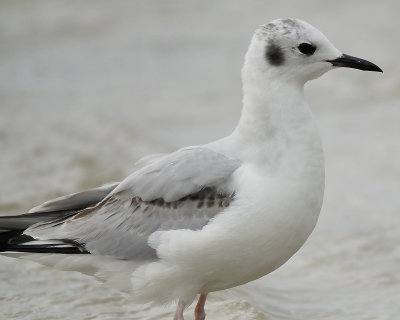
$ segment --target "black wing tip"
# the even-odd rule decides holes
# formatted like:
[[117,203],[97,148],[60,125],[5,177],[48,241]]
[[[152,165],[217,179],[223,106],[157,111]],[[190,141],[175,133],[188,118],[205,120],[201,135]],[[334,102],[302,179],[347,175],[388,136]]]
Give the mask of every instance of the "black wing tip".
[[29,245],[16,245],[14,246],[9,246],[3,250],[2,249],[4,248],[0,248],[0,252],[14,252],[37,253],[43,253],[50,254],[48,253],[61,254],[88,254],[90,253],[77,247],[69,246],[64,247],[54,246]]
[[45,241],[40,241],[28,235],[24,234],[25,230],[35,224],[48,222],[55,223],[62,221],[76,214],[78,211],[70,210],[64,210],[66,211],[52,212],[26,213],[20,215],[6,216],[0,216],[0,252],[26,252],[49,253],[65,253],[69,254],[90,253],[85,250],[84,245],[72,240],[64,239],[52,239]]
[[64,244],[35,244],[36,241],[32,241],[31,243],[27,242],[26,243],[14,244],[0,245],[0,252],[15,252],[38,253],[46,253],[67,254],[91,254],[82,247],[78,246],[74,246],[66,243]]
[[85,250],[83,245],[75,241],[67,240],[53,240],[43,241],[37,240],[32,237],[28,235],[23,234],[23,230],[14,230],[0,233],[0,252],[16,252],[39,253],[49,253],[72,254],[86,254],[91,253]]

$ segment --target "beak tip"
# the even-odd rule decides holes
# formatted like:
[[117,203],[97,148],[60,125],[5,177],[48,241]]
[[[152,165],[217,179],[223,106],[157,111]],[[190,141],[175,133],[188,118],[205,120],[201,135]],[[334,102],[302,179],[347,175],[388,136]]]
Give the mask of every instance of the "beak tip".
[[366,69],[364,70],[367,71],[379,72],[383,73],[383,70],[381,68],[374,64],[369,62],[369,63]]

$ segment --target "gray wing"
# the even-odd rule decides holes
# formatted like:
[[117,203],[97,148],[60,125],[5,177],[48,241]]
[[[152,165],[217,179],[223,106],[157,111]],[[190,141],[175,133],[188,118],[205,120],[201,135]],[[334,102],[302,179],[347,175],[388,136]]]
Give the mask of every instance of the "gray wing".
[[81,192],[71,194],[53,199],[46,202],[29,210],[28,213],[44,213],[60,211],[73,210],[79,210],[94,205],[102,200],[112,191],[120,184],[118,183],[112,183],[96,188],[91,189]]
[[135,195],[140,196],[143,200],[148,201],[161,198],[168,202],[177,200],[189,194],[197,192],[206,187],[216,186],[222,183],[240,166],[240,161],[229,158],[224,155],[209,149],[202,147],[188,147],[158,159],[127,177],[120,185],[113,190],[112,194],[122,194],[127,191],[128,197]]
[[[102,201],[107,196],[121,183],[115,182],[113,183],[109,183],[100,187],[94,188],[80,192],[67,195],[50,200],[29,210],[26,214],[24,214],[13,216],[0,216],[0,232],[7,232],[19,230],[24,230],[35,224],[53,219],[63,219],[75,214]],[[138,170],[166,154],[154,154],[142,158],[136,162],[133,169]]]
[[34,224],[56,218],[62,218],[70,216],[88,207],[95,205],[104,199],[119,183],[112,183],[96,188],[90,189],[85,191],[64,196],[48,201],[29,210],[28,213],[15,216],[0,216],[0,233],[19,230],[24,230]]
[[156,257],[155,250],[148,245],[148,238],[153,232],[158,231],[177,229],[201,229],[212,218],[226,208],[234,198],[235,191],[227,186],[227,182],[234,171],[240,166],[239,162],[209,149],[197,147],[183,149],[154,161],[132,174],[120,184],[100,203],[92,207],[88,208],[65,220],[61,219],[38,224],[26,230],[25,234],[40,240],[61,239],[76,245],[82,246],[82,250],[95,254],[107,255],[122,259],[150,259]]
[[[59,197],[48,201],[29,210],[28,214],[42,213],[42,214],[46,213],[66,211],[77,211],[94,205],[100,202],[116,188],[121,182],[111,182],[113,183],[108,183],[100,187],[94,188],[80,192]],[[138,170],[148,165],[166,154],[153,154],[142,158],[135,163],[133,170]]]

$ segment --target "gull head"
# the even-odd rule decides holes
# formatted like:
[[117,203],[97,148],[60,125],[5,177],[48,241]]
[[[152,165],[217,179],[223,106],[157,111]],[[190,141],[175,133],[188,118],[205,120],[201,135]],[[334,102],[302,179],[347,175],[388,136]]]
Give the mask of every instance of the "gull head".
[[296,19],[277,19],[267,24],[260,26],[256,31],[253,37],[246,55],[245,64],[243,71],[243,77],[247,80],[253,80],[258,82],[262,79],[269,80],[297,82],[304,83],[320,76],[331,69],[339,67],[346,67],[369,71],[382,71],[379,67],[369,61],[344,54],[335,47],[318,29],[303,21]]

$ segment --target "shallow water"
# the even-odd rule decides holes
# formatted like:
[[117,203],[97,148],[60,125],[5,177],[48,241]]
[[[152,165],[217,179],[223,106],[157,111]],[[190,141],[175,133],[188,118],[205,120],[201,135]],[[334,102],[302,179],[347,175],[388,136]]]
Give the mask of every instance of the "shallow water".
[[[317,26],[344,52],[371,60],[383,68],[384,75],[350,70],[336,70],[307,85],[308,97],[318,121],[325,148],[327,179],[324,205],[317,228],[303,248],[285,265],[269,276],[239,288],[211,294],[207,306],[209,319],[396,319],[400,311],[400,277],[398,271],[400,259],[400,144],[400,87],[398,58],[400,54],[398,13],[400,8],[398,1],[386,1],[384,6],[378,3],[355,1],[329,3],[315,0],[298,3],[263,1],[234,2],[225,0],[208,3],[181,1],[158,2],[114,1],[79,2],[75,1],[0,1],[0,209],[3,215],[22,212],[49,198],[122,178],[129,173],[135,160],[149,153],[171,151],[184,145],[204,143],[227,134],[232,130],[240,114],[240,69],[249,39],[256,26],[278,17],[298,17]],[[136,305],[131,297],[104,287],[92,279],[76,273],[56,271],[33,263],[0,257],[0,319],[170,319],[175,306]],[[192,320],[192,306],[185,314]]]

